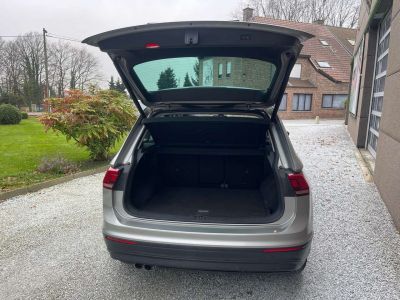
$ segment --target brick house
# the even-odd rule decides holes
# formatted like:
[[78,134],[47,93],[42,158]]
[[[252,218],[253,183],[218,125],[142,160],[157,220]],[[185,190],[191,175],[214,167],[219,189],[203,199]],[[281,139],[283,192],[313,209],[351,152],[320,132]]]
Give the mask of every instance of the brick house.
[[[248,58],[226,57],[204,57],[199,59],[199,81],[202,86],[240,86],[248,88],[259,89],[261,90],[270,85],[275,71],[275,66],[270,63]],[[231,71],[235,69],[235,73]]]
[[350,78],[350,66],[356,34],[356,29],[341,28],[323,25],[322,22],[308,23],[297,22],[254,16],[252,8],[245,8],[243,12],[243,17],[244,21],[261,23],[278,26],[286,27],[303,31],[313,34],[315,37],[305,42],[304,46],[291,74],[287,88],[280,107],[280,116],[284,119],[311,118],[318,116],[322,118],[344,118],[345,112],[345,103],[348,98]]

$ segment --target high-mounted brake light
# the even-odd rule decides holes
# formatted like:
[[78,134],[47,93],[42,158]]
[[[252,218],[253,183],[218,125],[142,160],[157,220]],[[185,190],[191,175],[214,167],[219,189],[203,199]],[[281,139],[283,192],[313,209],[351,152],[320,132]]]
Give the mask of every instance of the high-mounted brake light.
[[150,42],[145,44],[145,48],[149,49],[153,49],[161,47],[160,46],[158,43]]
[[113,187],[115,183],[118,179],[122,170],[110,167],[106,172],[103,181],[103,187],[107,189],[113,189]]
[[305,248],[305,245],[301,245],[303,246],[288,247],[278,248],[271,248],[263,249],[263,252],[266,253],[271,253],[286,252],[290,252],[297,251],[301,250]]
[[288,174],[288,178],[292,187],[295,191],[298,196],[308,195],[309,193],[309,186],[303,174],[301,173],[291,173],[293,174]]

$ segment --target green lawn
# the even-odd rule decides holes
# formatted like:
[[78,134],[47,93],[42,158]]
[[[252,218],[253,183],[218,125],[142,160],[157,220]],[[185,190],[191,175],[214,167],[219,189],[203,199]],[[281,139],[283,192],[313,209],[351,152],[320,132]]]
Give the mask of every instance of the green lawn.
[[[36,172],[37,167],[43,157],[52,157],[60,155],[68,159],[79,163],[81,170],[83,170],[104,165],[108,162],[96,162],[90,161],[88,152],[83,148],[78,147],[73,141],[67,142],[64,136],[50,131],[46,133],[41,123],[34,116],[26,120],[22,120],[20,124],[16,125],[0,125],[0,191],[4,191],[61,176],[63,175],[44,174]],[[113,152],[117,151],[122,144],[122,140],[115,148]]]

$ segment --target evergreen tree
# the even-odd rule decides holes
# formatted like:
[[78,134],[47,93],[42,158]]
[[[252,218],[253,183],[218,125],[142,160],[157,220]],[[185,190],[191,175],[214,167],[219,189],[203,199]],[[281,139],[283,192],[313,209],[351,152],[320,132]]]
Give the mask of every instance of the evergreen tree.
[[184,79],[184,83],[183,85],[184,87],[188,87],[193,86],[192,82],[190,80],[189,75],[187,72]]
[[157,85],[159,90],[172,88],[176,88],[177,86],[177,82],[176,77],[173,70],[169,67],[168,68],[161,72],[160,75],[159,80],[158,78]]
[[125,88],[126,90],[124,83],[118,78],[115,84],[115,90],[116,90],[122,93],[125,93]]
[[116,88],[116,87],[113,76],[111,76],[111,80],[109,82],[109,90],[115,90]]
[[115,82],[113,76],[111,76],[111,80],[109,82],[109,90],[113,90],[118,91],[122,93],[125,93],[125,90],[126,88],[122,81],[118,78]]
[[193,67],[194,73],[195,73],[195,77],[193,78],[192,76],[191,81],[193,86],[199,86],[199,74],[200,70],[199,61],[197,61]]

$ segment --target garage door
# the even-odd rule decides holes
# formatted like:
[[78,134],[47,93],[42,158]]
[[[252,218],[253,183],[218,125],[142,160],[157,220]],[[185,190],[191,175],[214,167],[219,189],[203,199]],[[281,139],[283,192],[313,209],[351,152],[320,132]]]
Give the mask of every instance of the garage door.
[[383,106],[384,90],[388,61],[391,17],[391,12],[390,10],[380,24],[378,36],[374,80],[373,92],[370,111],[369,119],[367,148],[375,158],[376,154],[377,144],[379,136],[379,130]]

